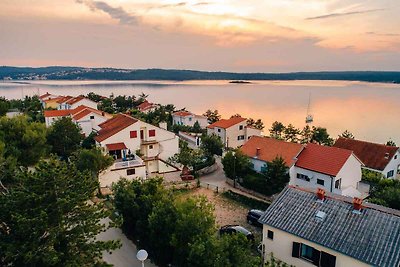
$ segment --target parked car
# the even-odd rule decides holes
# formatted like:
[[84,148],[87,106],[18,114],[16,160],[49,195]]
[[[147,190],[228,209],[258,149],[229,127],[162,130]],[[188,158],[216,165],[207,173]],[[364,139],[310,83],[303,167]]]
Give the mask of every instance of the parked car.
[[251,210],[250,209],[247,215],[247,222],[252,225],[259,226],[257,227],[262,227],[262,224],[258,222],[259,219],[264,213],[265,212],[260,210],[254,209]]
[[247,238],[249,240],[254,241],[254,236],[252,232],[241,226],[237,225],[227,225],[220,228],[219,233],[221,235],[226,234],[230,234],[237,233],[244,234]]

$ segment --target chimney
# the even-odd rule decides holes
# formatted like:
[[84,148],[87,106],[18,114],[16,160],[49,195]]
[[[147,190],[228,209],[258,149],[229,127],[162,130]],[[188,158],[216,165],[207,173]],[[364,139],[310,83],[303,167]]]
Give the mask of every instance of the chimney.
[[355,197],[353,199],[353,204],[354,212],[360,212],[362,208],[362,199]]
[[317,196],[319,201],[324,201],[325,197],[325,190],[321,188],[318,188],[317,191]]
[[256,148],[256,157],[258,157],[260,153],[260,148]]

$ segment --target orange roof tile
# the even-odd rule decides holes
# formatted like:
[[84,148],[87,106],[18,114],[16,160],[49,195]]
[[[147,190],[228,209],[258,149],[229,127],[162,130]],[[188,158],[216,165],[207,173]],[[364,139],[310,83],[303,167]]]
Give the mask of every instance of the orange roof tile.
[[[287,142],[268,137],[252,136],[240,149],[243,153],[249,157],[258,159],[267,162],[272,162],[277,156],[281,156],[285,160],[286,166],[290,167],[294,163],[294,159],[304,147],[300,144]],[[259,149],[258,152],[258,157],[257,154],[257,149]]]
[[138,120],[128,115],[124,114],[119,114],[114,117],[104,122],[99,125],[99,127],[103,128],[98,132],[98,134],[95,138],[96,142],[101,142],[112,136],[117,133],[138,121]]
[[122,142],[118,143],[106,144],[106,146],[108,150],[109,151],[113,151],[118,150],[127,149],[126,145]]
[[217,127],[226,129],[230,127],[246,120],[246,118],[238,117],[234,117],[227,120],[226,119],[222,119],[206,127],[213,129],[211,128]]
[[176,111],[178,112],[174,112],[173,115],[180,116],[180,117],[184,117],[188,116],[193,115],[191,112],[185,111]]
[[298,160],[295,164],[295,166],[317,172],[333,176],[336,176],[348,159],[352,154],[352,150],[343,149],[335,147],[331,147],[314,144],[310,143],[302,150],[298,156]]
[[156,105],[152,103],[151,103],[146,100],[144,102],[139,105],[138,104],[138,108],[137,106],[138,110],[143,111],[153,107],[154,106]]
[[46,93],[40,96],[39,95],[39,99],[43,99],[51,95],[50,93],[46,92]]
[[56,102],[60,104],[65,102],[72,98],[72,96],[65,96],[63,97],[62,97]]
[[74,97],[70,99],[66,102],[68,105],[72,105],[86,98],[83,96],[76,96],[78,97]]
[[45,110],[44,112],[44,116],[47,117],[62,117],[71,115],[73,112],[73,110]]
[[334,146],[335,147],[352,150],[357,157],[363,162],[366,167],[373,169],[383,171],[387,165],[395,154],[398,149],[400,148],[381,144],[372,143],[364,141],[357,140],[345,138],[340,137],[335,143]]
[[91,113],[94,113],[104,117],[108,117],[111,115],[107,113],[96,109],[95,109],[82,105],[81,105],[74,109],[73,118],[74,120],[78,120]]

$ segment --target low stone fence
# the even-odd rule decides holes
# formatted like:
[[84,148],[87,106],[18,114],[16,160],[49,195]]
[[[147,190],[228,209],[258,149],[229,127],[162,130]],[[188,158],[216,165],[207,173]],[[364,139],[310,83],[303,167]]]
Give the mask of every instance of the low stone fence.
[[[237,182],[236,181],[236,185],[235,189],[236,189],[243,192],[253,196],[256,198],[261,199],[266,201],[271,202],[274,200],[274,196],[266,196],[262,194],[249,189],[245,188],[242,186]],[[226,181],[226,183],[232,186],[234,186],[234,181],[231,179],[227,178]]]
[[206,167],[197,171],[197,173],[199,176],[203,176],[214,172],[218,169],[218,165],[216,161],[213,165]]

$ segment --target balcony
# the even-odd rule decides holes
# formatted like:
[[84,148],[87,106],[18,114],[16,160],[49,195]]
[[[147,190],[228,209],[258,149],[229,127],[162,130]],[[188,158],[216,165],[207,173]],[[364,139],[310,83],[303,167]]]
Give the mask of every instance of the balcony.
[[116,170],[129,168],[133,167],[144,166],[144,163],[142,159],[137,156],[134,156],[134,158],[126,159],[117,159],[114,163],[111,170]]
[[159,142],[156,140],[148,140],[142,139],[141,142],[142,145],[147,145],[156,144]]

